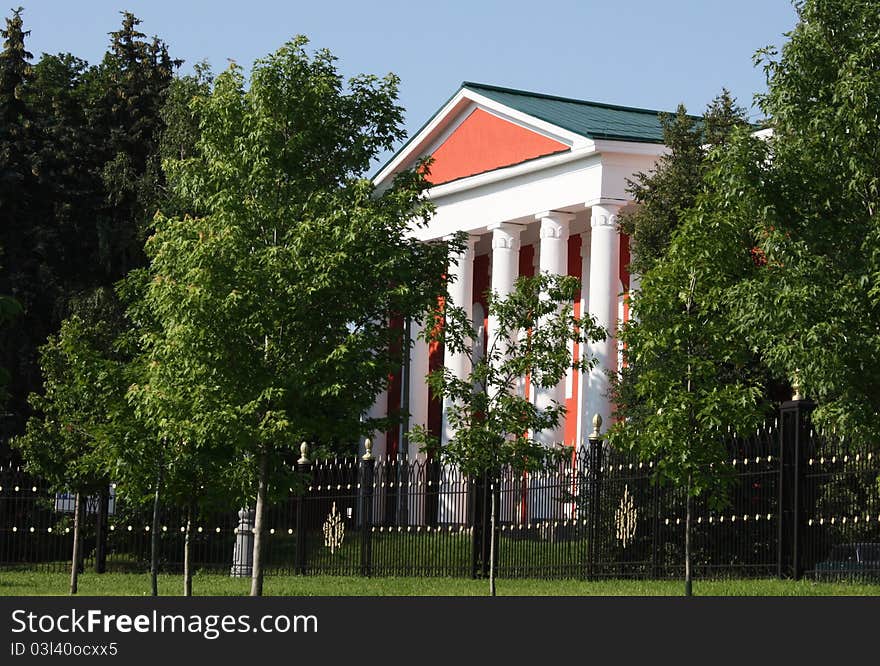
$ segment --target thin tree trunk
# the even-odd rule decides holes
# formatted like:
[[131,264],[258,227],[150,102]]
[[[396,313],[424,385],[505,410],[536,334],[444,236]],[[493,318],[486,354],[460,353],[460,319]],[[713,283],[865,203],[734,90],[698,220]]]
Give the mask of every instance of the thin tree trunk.
[[192,596],[192,581],[191,558],[191,533],[194,508],[193,504],[190,504],[187,511],[187,519],[185,531],[184,556],[184,596],[188,597]]
[[490,551],[489,576],[490,596],[496,596],[495,569],[496,526],[496,506],[495,485],[494,480],[490,485],[491,501],[490,508]]
[[157,475],[156,486],[154,494],[151,534],[151,596],[158,596],[158,576],[159,554],[159,545],[160,539],[159,526],[160,489],[162,481],[162,470],[160,465]]
[[692,580],[691,557],[691,530],[693,506],[693,498],[691,494],[691,489],[692,479],[690,473],[688,476],[687,488],[686,511],[685,540],[685,596],[692,596]]
[[260,454],[258,486],[255,509],[252,566],[252,583],[250,596],[262,596],[263,581],[262,558],[263,519],[267,490],[268,464],[268,452],[263,448]]
[[75,496],[73,536],[73,548],[71,562],[70,589],[70,595],[75,595],[78,591],[78,578],[81,556],[81,539],[80,534],[82,519],[82,500],[81,495],[78,491]]

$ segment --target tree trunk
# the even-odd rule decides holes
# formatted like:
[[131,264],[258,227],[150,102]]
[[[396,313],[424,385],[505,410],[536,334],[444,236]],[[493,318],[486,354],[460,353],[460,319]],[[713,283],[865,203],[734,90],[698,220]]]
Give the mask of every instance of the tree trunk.
[[184,556],[184,596],[188,597],[192,596],[192,580],[191,557],[191,533],[194,508],[192,504],[190,504],[187,511],[187,519],[185,531]]
[[496,528],[496,506],[495,485],[494,480],[490,485],[491,500],[490,509],[490,549],[489,576],[490,596],[496,596],[495,569]]
[[691,492],[692,479],[690,473],[688,476],[687,488],[686,511],[685,538],[685,596],[692,596],[692,580],[691,557],[691,530],[693,506],[693,498]]
[[252,567],[252,584],[250,596],[262,596],[263,581],[262,556],[263,521],[267,489],[268,465],[268,453],[264,448],[260,454],[258,486],[255,510]]
[[154,495],[151,534],[151,596],[158,596],[158,573],[159,555],[160,529],[159,521],[160,489],[162,478],[161,466],[157,474],[157,480]]
[[81,555],[81,543],[80,532],[82,520],[82,499],[81,495],[78,491],[75,496],[73,536],[73,548],[71,562],[70,589],[70,595],[75,595],[78,591],[78,578]]

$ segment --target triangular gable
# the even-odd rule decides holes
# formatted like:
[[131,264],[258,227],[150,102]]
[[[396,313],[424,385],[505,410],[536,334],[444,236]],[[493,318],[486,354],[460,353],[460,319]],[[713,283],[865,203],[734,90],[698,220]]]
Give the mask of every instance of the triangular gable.
[[501,118],[476,107],[432,153],[433,162],[427,180],[435,185],[517,164],[540,157],[569,150],[569,146]]
[[434,159],[429,179],[435,186],[467,178],[569,150],[584,147],[593,142],[581,135],[495,101],[463,86],[405,143],[373,177],[373,181],[381,190],[390,183],[396,173],[414,165],[418,160],[431,155]]

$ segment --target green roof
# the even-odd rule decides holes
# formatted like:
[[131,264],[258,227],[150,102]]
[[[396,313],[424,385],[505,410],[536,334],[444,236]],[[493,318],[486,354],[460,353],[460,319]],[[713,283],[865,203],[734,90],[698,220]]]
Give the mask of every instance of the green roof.
[[614,105],[561,97],[470,82],[463,82],[462,87],[473,91],[504,105],[580,135],[594,139],[607,139],[657,143],[663,143],[662,128],[659,117],[660,111]]

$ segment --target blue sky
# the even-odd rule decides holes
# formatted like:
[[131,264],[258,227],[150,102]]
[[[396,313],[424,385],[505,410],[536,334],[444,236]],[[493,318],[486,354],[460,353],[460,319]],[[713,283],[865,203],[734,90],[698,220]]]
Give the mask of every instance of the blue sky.
[[752,55],[759,47],[784,43],[784,33],[795,27],[796,13],[789,0],[635,0],[531,1],[435,1],[253,0],[249,2],[166,0],[17,0],[24,5],[25,26],[33,31],[28,43],[32,53],[68,51],[93,63],[100,59],[108,43],[107,33],[118,28],[121,9],[129,9],[143,20],[142,31],[166,40],[173,55],[186,60],[185,71],[195,62],[206,58],[216,71],[225,68],[228,58],[247,68],[255,59],[272,51],[296,34],[305,34],[315,47],[327,47],[339,58],[339,68],[344,74],[396,72],[401,78],[401,102],[407,110],[407,130],[413,132],[466,80],[625,105],[672,110],[681,101],[698,114],[724,85],[747,107],[751,106],[753,93],[764,90],[764,74],[752,65]]

